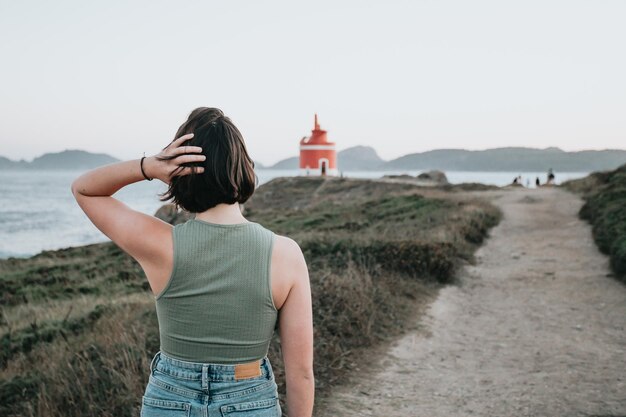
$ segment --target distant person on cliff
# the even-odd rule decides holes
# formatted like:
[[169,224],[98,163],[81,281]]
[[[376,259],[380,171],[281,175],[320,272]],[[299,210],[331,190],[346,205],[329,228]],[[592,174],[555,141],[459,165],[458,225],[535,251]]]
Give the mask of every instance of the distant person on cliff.
[[[307,265],[299,245],[290,238],[278,235],[261,225],[244,218],[240,205],[250,198],[258,181],[241,133],[229,118],[219,109],[203,107],[194,110],[179,128],[173,140],[157,155],[111,164],[86,172],[73,182],[71,190],[81,208],[97,228],[137,261],[144,271],[155,299],[161,345],[149,364],[149,380],[142,398],[141,416],[221,415],[227,413],[281,417],[282,413],[272,366],[267,355],[276,324],[280,335],[287,391],[286,404],[289,415],[308,417],[312,415],[314,396],[312,300]],[[131,209],[111,195],[127,185],[155,178],[169,186],[163,201],[170,200],[196,217],[174,226],[154,216]]]
[[555,178],[555,176],[551,167],[548,171],[547,178],[547,184],[554,184]]
[[536,179],[535,183],[536,187],[540,187],[540,181],[539,177],[536,177]]

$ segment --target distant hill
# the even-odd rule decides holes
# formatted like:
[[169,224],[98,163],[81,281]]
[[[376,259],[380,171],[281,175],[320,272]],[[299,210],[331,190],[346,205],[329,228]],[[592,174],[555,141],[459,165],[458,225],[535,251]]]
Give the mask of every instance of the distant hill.
[[287,170],[291,170],[298,169],[299,167],[299,156],[295,156],[297,157],[292,157],[281,160],[273,165],[266,168],[269,168],[267,169]]
[[339,169],[342,170],[368,170],[379,166],[385,162],[372,147],[366,146],[354,146],[338,152],[337,154]]
[[[385,162],[384,160],[379,157],[374,148],[367,146],[354,146],[337,152],[338,164],[340,170],[364,170],[379,166]],[[299,168],[299,156],[284,159],[269,167],[271,169],[280,169],[293,170]]]
[[[382,160],[373,148],[364,146],[356,146],[338,152],[338,167],[340,171],[361,170],[417,170],[466,171],[545,171],[549,168],[563,172],[580,172],[615,169],[626,162],[626,150],[611,150],[566,152],[556,147],[541,149],[535,148],[513,147],[499,148],[477,151],[473,151],[461,149],[440,149],[418,153],[413,153],[388,161]],[[297,169],[299,157],[292,157],[280,161],[272,166],[271,169]]]
[[19,169],[28,168],[29,162],[23,160],[17,161],[13,161],[5,157],[1,156],[0,157],[0,169]]
[[46,153],[30,162],[22,160],[18,161],[13,161],[0,156],[0,169],[45,169],[49,170],[60,169],[66,169],[70,170],[77,169],[91,169],[100,166],[112,163],[119,162],[120,160],[109,155],[105,154],[97,154],[79,150],[66,150],[56,153]]
[[436,169],[446,171],[542,171],[552,168],[557,171],[574,172],[613,169],[626,162],[626,150],[610,150],[566,152],[558,148],[553,147],[544,149],[516,147],[507,147],[476,151],[472,151],[460,149],[445,149],[409,154],[385,163],[380,168],[387,170],[403,169],[418,170]]

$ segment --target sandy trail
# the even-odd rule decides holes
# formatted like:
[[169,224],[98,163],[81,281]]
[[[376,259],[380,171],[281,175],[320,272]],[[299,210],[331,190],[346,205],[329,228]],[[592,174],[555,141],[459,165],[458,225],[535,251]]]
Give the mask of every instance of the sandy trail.
[[472,193],[489,198],[503,210],[504,216],[501,223],[491,231],[491,236],[477,252],[477,265],[464,267],[460,272],[460,285],[445,287],[420,322],[420,326],[389,345],[389,349],[362,367],[361,373],[353,375],[326,400],[316,402],[316,416],[569,416],[626,416],[626,287],[610,276],[607,257],[599,253],[592,239],[590,227],[576,216],[583,201],[560,188],[500,190]]

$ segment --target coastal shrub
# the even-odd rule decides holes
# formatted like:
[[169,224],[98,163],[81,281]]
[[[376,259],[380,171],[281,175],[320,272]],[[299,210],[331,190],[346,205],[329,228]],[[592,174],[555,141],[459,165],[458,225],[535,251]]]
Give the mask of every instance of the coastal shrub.
[[500,221],[501,213],[496,210],[486,210],[484,211],[480,211],[474,212],[472,217],[465,221],[460,221],[459,224],[460,232],[469,243],[478,245],[482,243],[487,235],[490,228],[494,226]]
[[610,254],[611,258],[611,264],[616,273],[625,278],[626,274],[626,233],[624,233],[619,239],[615,240],[612,246]]
[[568,189],[582,194],[585,201],[579,212],[579,216],[591,224],[594,239],[600,251],[610,256],[610,265],[618,278],[626,283],[626,164],[613,171],[593,173],[582,179],[568,181],[562,185]]
[[331,264],[336,268],[341,268],[347,255],[369,258],[374,262],[379,264],[385,271],[403,273],[413,278],[418,278],[428,281],[433,280],[443,283],[449,282],[457,254],[454,246],[448,242],[385,241],[372,241],[366,244],[348,240],[318,240],[304,241],[301,246],[309,264],[313,262],[318,258],[323,257],[330,258]]
[[0,378],[0,416],[17,416],[24,415],[24,405],[29,404],[32,399],[40,392],[42,376],[39,371],[33,371],[25,374],[16,376],[6,380]]

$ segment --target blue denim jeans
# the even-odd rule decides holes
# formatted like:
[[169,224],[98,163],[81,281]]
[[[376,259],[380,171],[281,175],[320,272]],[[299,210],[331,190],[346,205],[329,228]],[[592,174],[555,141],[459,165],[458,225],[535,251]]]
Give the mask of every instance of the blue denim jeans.
[[267,356],[256,362],[240,365],[234,365],[183,361],[168,356],[159,350],[151,360],[149,381],[142,399],[141,417],[280,417],[282,413],[278,398],[277,388],[271,364]]

